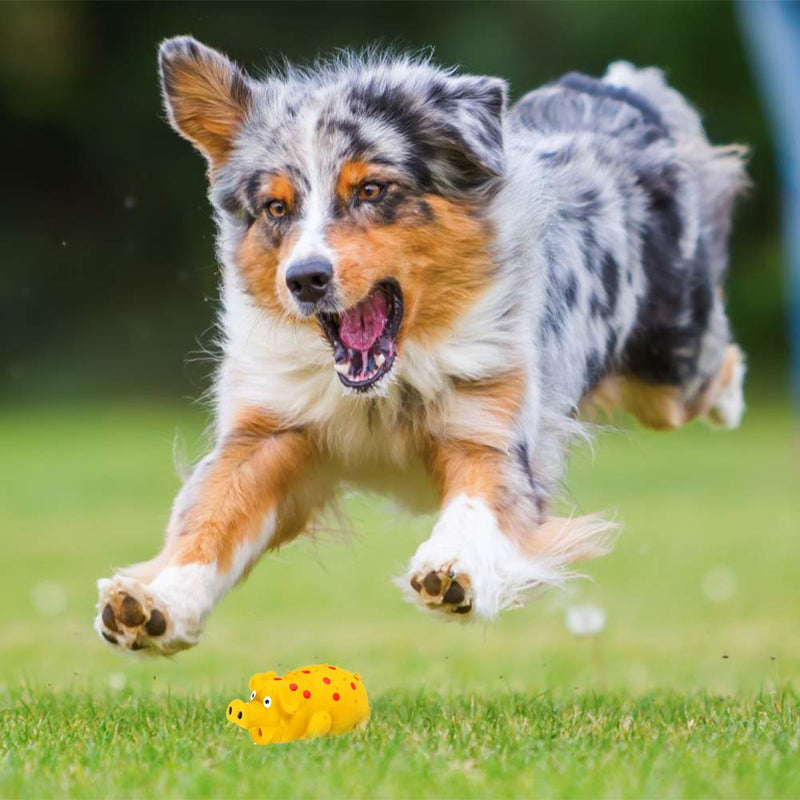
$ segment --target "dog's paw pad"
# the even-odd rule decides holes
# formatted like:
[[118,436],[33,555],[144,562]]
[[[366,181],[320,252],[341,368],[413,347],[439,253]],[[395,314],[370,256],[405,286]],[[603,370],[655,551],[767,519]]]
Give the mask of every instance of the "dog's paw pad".
[[411,576],[410,585],[427,607],[447,613],[464,615],[471,612],[473,605],[470,578],[465,574],[459,574],[448,568],[443,568],[438,570],[431,570],[424,574],[416,574]]
[[168,627],[168,619],[163,611],[153,607],[153,599],[148,596],[145,588],[140,585],[116,585],[112,583],[101,590],[101,598],[97,609],[101,609],[95,625],[98,632],[106,642],[119,648],[134,651],[149,649],[161,650],[155,641],[164,635]]
[[146,618],[141,606],[137,600],[128,594],[123,594],[121,603],[118,608],[119,618],[122,624],[127,627],[132,628],[140,626],[145,622]]
[[145,630],[149,636],[157,637],[163,634],[166,630],[167,624],[165,615],[159,609],[154,609],[151,613],[150,618],[145,625]]

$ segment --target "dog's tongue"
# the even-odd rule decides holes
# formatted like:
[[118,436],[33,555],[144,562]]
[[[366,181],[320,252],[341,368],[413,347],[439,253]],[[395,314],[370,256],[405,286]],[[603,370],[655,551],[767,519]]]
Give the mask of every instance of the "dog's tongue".
[[386,298],[383,292],[378,290],[353,308],[341,315],[339,335],[343,343],[351,349],[364,351],[370,349],[382,332],[386,324],[388,313],[388,306]]

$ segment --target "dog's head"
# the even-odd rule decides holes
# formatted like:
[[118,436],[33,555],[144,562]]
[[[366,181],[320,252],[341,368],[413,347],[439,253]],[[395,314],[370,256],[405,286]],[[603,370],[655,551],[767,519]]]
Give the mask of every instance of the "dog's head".
[[505,82],[495,78],[454,75],[413,59],[349,59],[308,71],[292,70],[256,81],[246,75],[221,54],[186,36],[165,41],[160,48],[161,79],[168,115],[174,127],[206,156],[225,260],[233,262],[244,287],[261,309],[299,324],[316,326],[332,345],[332,365],[344,386],[367,392],[389,374],[405,339],[428,342],[445,333],[487,283],[492,270],[489,232],[484,209],[504,170],[502,122],[506,96]]

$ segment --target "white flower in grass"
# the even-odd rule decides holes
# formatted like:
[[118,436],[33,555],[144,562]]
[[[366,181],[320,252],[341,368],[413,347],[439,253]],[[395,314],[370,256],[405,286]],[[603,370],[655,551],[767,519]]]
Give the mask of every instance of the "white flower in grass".
[[31,596],[32,602],[37,612],[43,615],[50,616],[54,616],[59,614],[65,610],[67,605],[67,594],[65,589],[60,583],[48,581],[42,581],[34,585],[32,589]]
[[591,604],[583,604],[569,607],[566,612],[566,626],[568,631],[578,637],[589,637],[599,634],[604,629],[606,621],[606,610]]
[[709,570],[704,576],[702,580],[702,590],[708,600],[714,603],[723,603],[729,600],[735,595],[737,587],[736,573],[730,567],[722,566],[718,566]]
[[119,691],[125,688],[126,684],[126,677],[124,673],[117,672],[109,674],[108,683],[109,688],[113,691]]

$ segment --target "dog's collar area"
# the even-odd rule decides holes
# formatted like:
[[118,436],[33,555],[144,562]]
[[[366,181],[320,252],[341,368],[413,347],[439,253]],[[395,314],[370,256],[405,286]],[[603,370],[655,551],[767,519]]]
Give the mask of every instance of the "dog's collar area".
[[317,315],[321,326],[333,348],[334,368],[343,385],[358,391],[367,391],[391,370],[396,356],[396,339],[403,316],[403,302],[400,287],[393,279],[379,282],[364,299],[346,311],[340,314],[321,313]]

